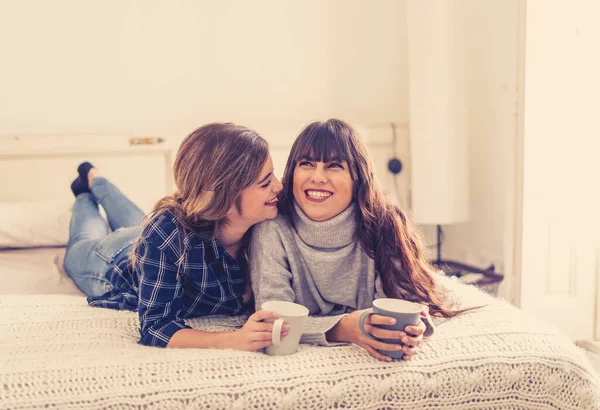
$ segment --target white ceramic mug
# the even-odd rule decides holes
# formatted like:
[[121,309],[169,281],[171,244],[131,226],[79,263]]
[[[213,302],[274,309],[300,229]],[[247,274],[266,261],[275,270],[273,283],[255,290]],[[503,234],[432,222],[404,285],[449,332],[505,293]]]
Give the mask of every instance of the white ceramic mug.
[[[261,304],[261,309],[276,312],[281,316],[273,321],[272,344],[265,349],[268,355],[277,356],[282,356],[296,353],[299,343],[309,312],[306,307],[295,303],[283,301],[268,301]],[[282,340],[280,337],[282,327],[284,323],[290,326],[287,336]]]

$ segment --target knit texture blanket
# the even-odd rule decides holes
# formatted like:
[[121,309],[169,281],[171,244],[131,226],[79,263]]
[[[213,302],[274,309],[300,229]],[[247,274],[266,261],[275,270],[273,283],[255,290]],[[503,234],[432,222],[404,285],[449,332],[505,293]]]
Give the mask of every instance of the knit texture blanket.
[[[138,322],[136,313],[88,307],[84,297],[69,295],[0,296],[0,409],[39,408],[80,409],[178,408],[185,409],[434,409],[600,409],[600,381],[582,351],[556,329],[539,321],[506,303],[486,295],[476,289],[447,281],[464,306],[486,304],[484,308],[447,320],[436,320],[437,330],[411,361],[379,362],[355,345],[324,347],[302,345],[296,354],[283,357],[270,357],[260,352],[160,349],[138,345]],[[210,317],[189,322],[195,328],[214,331],[235,329],[244,323],[245,318]]]

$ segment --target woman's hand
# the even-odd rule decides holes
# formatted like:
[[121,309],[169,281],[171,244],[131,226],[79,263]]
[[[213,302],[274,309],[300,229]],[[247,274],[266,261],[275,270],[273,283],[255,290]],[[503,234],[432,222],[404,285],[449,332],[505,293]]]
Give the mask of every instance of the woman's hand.
[[426,325],[422,319],[427,318],[431,322],[429,314],[429,308],[424,305],[421,315],[421,319],[418,325],[414,326],[407,326],[404,330],[405,335],[401,337],[402,342],[406,345],[403,350],[405,353],[404,360],[408,360],[417,353],[417,349],[423,341],[423,335],[426,329]]
[[417,352],[417,348],[421,344],[426,327],[424,322],[420,320],[419,324],[415,326],[406,326],[405,331],[382,329],[374,325],[392,325],[396,323],[396,319],[386,316],[375,314],[368,315],[364,324],[365,330],[372,336],[379,339],[396,339],[401,340],[407,345],[392,344],[372,339],[361,332],[359,326],[359,319],[363,311],[356,311],[341,319],[338,323],[328,334],[328,340],[333,341],[348,342],[356,344],[364,348],[372,356],[380,360],[389,362],[393,359],[380,353],[376,350],[401,351],[405,352],[403,359],[408,360]]
[[[273,322],[263,322],[263,320],[270,319],[276,319],[280,317],[276,312],[260,310],[250,316],[242,328],[233,332],[232,341],[232,348],[239,350],[254,351],[264,348],[272,344],[272,338]],[[283,324],[281,331],[281,338],[287,335],[290,326]]]

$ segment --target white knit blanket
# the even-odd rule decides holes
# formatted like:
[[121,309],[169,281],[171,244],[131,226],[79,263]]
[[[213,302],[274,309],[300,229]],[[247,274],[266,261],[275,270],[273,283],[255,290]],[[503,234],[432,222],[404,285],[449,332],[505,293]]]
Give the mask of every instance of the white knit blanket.
[[[487,307],[447,321],[437,321],[436,333],[411,361],[378,362],[357,346],[321,347],[302,345],[298,353],[285,357],[270,357],[260,353],[212,350],[182,350],[151,348],[138,345],[138,321],[135,313],[88,307],[83,297],[63,295],[1,296],[0,301],[0,408],[119,409],[125,408],[238,409],[319,409],[332,408],[355,409],[600,409],[600,381],[581,350],[553,327],[543,324],[504,302],[493,299],[473,288],[454,284],[466,305],[489,303]],[[192,326],[208,330],[226,330],[242,325],[244,318],[212,318],[190,321]]]

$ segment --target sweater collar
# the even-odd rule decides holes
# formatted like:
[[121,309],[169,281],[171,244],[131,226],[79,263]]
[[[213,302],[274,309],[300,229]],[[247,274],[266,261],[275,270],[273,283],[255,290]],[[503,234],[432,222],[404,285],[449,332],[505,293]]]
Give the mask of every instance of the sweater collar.
[[307,216],[298,204],[294,200],[294,206],[295,214],[294,219],[296,231],[302,240],[309,246],[326,249],[331,249],[344,247],[352,243],[355,239],[356,224],[355,213],[355,206],[353,202],[342,212],[333,218],[326,221],[318,222],[311,219]]

